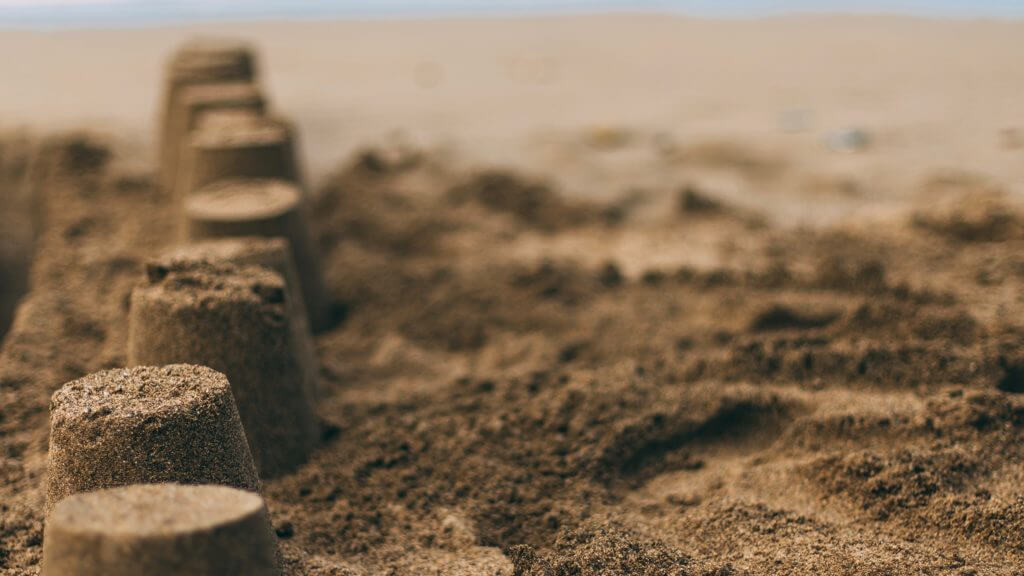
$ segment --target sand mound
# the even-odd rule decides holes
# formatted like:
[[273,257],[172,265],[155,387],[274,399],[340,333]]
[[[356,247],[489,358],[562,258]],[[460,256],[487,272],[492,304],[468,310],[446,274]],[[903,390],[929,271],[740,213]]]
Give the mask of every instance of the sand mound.
[[555,576],[571,574],[581,576],[684,576],[694,573],[688,569],[690,562],[688,557],[667,547],[664,543],[640,535],[623,525],[612,522],[591,522],[577,529],[560,532],[550,552],[540,553],[528,546],[513,547],[509,552],[515,566],[515,576]]
[[568,226],[578,225],[589,221],[587,210],[582,206],[571,204],[562,198],[546,184],[532,179],[526,179],[517,174],[499,170],[487,170],[473,175],[465,181],[452,187],[448,193],[449,200],[455,204],[474,202],[489,210],[510,215],[525,225],[549,232]]

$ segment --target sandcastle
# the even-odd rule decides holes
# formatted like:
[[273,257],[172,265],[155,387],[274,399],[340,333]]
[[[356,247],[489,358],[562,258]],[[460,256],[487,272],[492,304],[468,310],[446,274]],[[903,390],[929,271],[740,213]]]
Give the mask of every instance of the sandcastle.
[[248,115],[256,117],[262,115],[265,109],[265,101],[261,92],[254,84],[246,82],[226,82],[218,83],[188,85],[181,88],[173,102],[174,110],[171,114],[167,131],[168,149],[163,160],[166,172],[165,183],[170,190],[177,192],[180,188],[177,179],[179,173],[183,146],[187,146],[189,134],[204,122],[204,118],[214,113],[229,113],[243,116]]
[[186,45],[169,61],[160,132],[160,178],[177,213],[185,244],[171,248],[147,264],[145,281],[131,293],[127,368],[97,372],[67,384],[53,395],[45,506],[47,519],[42,575],[131,576],[242,574],[261,576],[281,574],[276,544],[259,491],[261,474],[268,478],[288,473],[306,461],[320,436],[314,411],[316,363],[311,328],[323,328],[329,318],[315,244],[308,228],[307,209],[291,123],[266,115],[266,100],[255,84],[255,56],[244,43],[203,39]]
[[264,477],[273,477],[290,471],[305,461],[318,439],[318,426],[306,387],[302,365],[306,359],[305,352],[289,327],[286,284],[279,275],[266,268],[244,267],[206,262],[177,262],[168,267],[150,267],[147,281],[132,292],[129,326],[128,358],[131,365],[159,365],[186,362],[209,366],[224,373],[229,380],[257,468]]
[[228,263],[238,266],[258,266],[273,270],[284,279],[287,292],[286,297],[293,337],[304,352],[305,360],[301,366],[309,395],[315,399],[317,395],[317,365],[315,345],[309,326],[309,320],[303,298],[301,284],[291,255],[289,243],[285,239],[278,237],[239,236],[219,239],[172,247],[147,264],[148,275],[159,274],[159,268],[169,269],[183,263],[198,262]]
[[317,250],[309,232],[307,215],[299,188],[294,184],[280,180],[260,179],[256,180],[223,180],[215,182],[189,195],[185,202],[186,236],[192,241],[241,236],[281,237],[287,239],[299,276],[304,301],[309,313],[311,327],[315,332],[325,327],[329,317]]
[[280,575],[276,544],[263,500],[256,494],[222,486],[206,485],[151,484],[128,486],[75,495],[63,500],[50,514],[45,530],[41,576],[221,576],[225,575],[276,576]]
[[180,364],[160,367],[139,367],[98,372],[66,384],[52,396],[46,498],[47,511],[71,494],[138,483],[176,482],[191,484],[221,484],[254,491],[259,489],[259,481],[228,380],[222,374],[206,367]]
[[255,58],[250,48],[244,43],[230,40],[208,38],[190,41],[181,47],[170,60],[166,69],[166,82],[162,112],[159,145],[161,181],[166,186],[171,187],[177,174],[177,157],[183,135],[175,131],[172,127],[180,125],[181,121],[176,117],[180,109],[179,96],[186,87],[206,84],[229,83],[252,83],[256,75]]

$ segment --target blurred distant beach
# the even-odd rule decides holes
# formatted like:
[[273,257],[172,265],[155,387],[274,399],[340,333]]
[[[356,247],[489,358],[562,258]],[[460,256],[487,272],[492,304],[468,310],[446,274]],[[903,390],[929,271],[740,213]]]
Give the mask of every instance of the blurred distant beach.
[[1024,2],[1017,0],[873,0],[865,1],[843,0],[503,0],[491,2],[473,2],[465,0],[211,0],[0,0],[0,27],[76,27],[153,25],[235,20],[424,17],[480,16],[502,16],[620,11],[629,12],[663,12],[707,18],[763,17],[813,13],[893,14],[941,18],[1024,18]]

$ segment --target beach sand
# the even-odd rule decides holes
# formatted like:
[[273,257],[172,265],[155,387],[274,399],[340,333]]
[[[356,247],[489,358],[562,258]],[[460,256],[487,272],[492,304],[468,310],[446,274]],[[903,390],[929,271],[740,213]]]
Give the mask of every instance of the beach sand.
[[0,77],[3,127],[26,127],[38,135],[85,126],[103,134],[49,138],[36,150],[10,131],[0,146],[5,219],[38,222],[30,284],[0,355],[0,575],[36,575],[41,557],[49,396],[65,382],[126,363],[128,297],[150,259],[168,250],[177,233],[169,194],[155,186],[155,123],[164,58],[186,36],[212,34],[248,38],[260,49],[262,77],[273,108],[294,120],[311,183],[314,227],[336,324],[318,335],[320,438],[308,462],[291,474],[264,482],[264,494],[288,574],[318,576],[388,574],[644,575],[923,574],[1020,576],[1024,560],[1024,104],[1023,22],[913,20],[893,17],[807,17],[757,21],[703,21],[651,16],[592,16],[542,19],[231,24],[185,29],[0,33]]

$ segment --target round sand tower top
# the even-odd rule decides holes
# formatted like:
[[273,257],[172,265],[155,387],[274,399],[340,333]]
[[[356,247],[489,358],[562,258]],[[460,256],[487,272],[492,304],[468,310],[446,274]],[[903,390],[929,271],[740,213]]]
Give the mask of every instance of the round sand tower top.
[[198,122],[197,129],[190,137],[190,144],[199,149],[209,149],[272,145],[288,141],[290,137],[289,126],[285,123],[274,119],[246,114],[239,114],[228,111],[224,113],[213,113],[206,115]]
[[81,494],[74,498],[65,500],[54,509],[50,520],[59,523],[66,529],[81,532],[101,532],[108,535],[122,533],[141,538],[161,535],[187,534],[239,521],[250,515],[262,513],[263,500],[255,493],[214,485],[190,486],[175,484],[142,484]]
[[255,491],[259,489],[259,481],[228,379],[221,373],[201,365],[162,363],[148,366],[101,371],[70,382],[52,395],[51,403],[49,448],[46,481],[46,511],[70,495],[118,486],[164,482],[191,484],[219,484]]
[[180,364],[160,367],[141,367],[109,370],[91,374],[69,383],[53,394],[51,405],[51,419],[58,423],[65,419],[136,419],[191,409],[209,402],[217,401],[230,386],[222,374],[203,366]]
[[221,486],[166,484],[135,485],[74,495],[58,504],[46,522],[41,575],[46,576],[209,576],[236,574],[250,576],[279,576],[278,554],[264,503],[258,495]]
[[195,81],[204,80],[251,79],[254,73],[253,53],[251,47],[242,41],[220,38],[196,38],[184,44],[174,55],[170,63],[170,75],[172,79],[187,79]]
[[179,260],[168,265],[152,264],[147,267],[147,284],[143,289],[147,297],[166,300],[189,308],[199,303],[212,306],[227,303],[247,303],[261,307],[264,317],[278,307],[280,314],[273,319],[284,322],[286,318],[285,297],[285,284],[281,276],[267,269],[258,267],[239,267],[226,263]]
[[294,209],[300,200],[300,193],[294,185],[279,180],[258,179],[254,180],[235,180],[218,182],[202,188],[202,194],[189,199],[188,206],[189,214],[198,219],[224,221],[240,221],[263,220],[281,216]]

